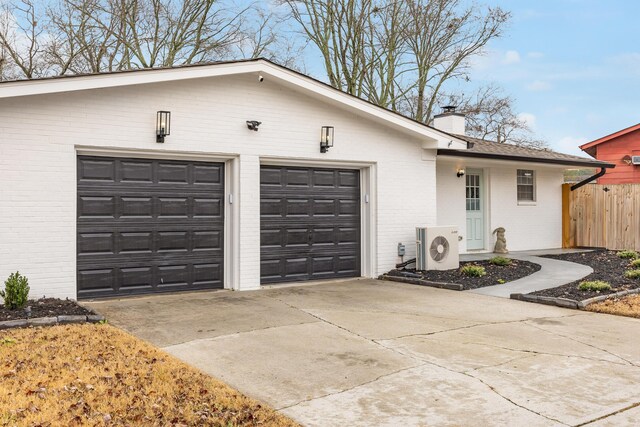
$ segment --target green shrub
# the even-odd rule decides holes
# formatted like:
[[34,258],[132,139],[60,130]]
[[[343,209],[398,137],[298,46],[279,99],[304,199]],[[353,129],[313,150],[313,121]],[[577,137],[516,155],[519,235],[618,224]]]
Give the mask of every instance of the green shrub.
[[499,279],[497,280],[498,284],[502,284],[506,283],[506,280],[502,279]]
[[634,269],[632,270],[628,270],[624,273],[625,277],[633,279],[640,279],[640,269]]
[[639,254],[636,251],[632,250],[624,250],[617,253],[617,254],[620,258],[627,259],[635,259],[639,258]]
[[470,277],[481,277],[486,275],[486,271],[484,267],[477,265],[466,265],[461,268],[461,272],[466,275]]
[[634,259],[630,264],[631,267],[640,268],[640,259]]
[[608,282],[596,280],[597,281],[584,281],[579,284],[579,290],[586,291],[594,291],[598,292],[612,289],[611,286]]
[[511,265],[512,261],[511,259],[505,257],[499,256],[497,256],[490,259],[489,262],[490,263],[494,265],[501,266],[507,266]]
[[4,300],[4,304],[6,308],[11,310],[24,307],[28,299],[29,289],[28,281],[26,277],[19,274],[19,271],[10,275],[8,279],[4,283],[5,287],[4,291],[0,291],[0,295]]

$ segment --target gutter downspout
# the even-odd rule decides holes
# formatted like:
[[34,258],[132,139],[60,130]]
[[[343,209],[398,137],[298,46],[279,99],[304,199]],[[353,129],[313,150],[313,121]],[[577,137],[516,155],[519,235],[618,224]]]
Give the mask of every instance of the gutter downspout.
[[573,191],[601,177],[606,173],[606,168],[602,166],[600,171],[594,175],[583,180],[571,186],[571,191]]

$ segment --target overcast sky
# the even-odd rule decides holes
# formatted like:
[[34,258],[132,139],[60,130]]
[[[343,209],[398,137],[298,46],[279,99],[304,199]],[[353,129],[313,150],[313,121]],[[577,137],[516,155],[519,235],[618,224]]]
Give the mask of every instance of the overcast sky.
[[575,154],[582,153],[576,146],[640,122],[640,26],[637,21],[640,14],[640,1],[632,0],[484,0],[479,3],[499,6],[512,12],[512,20],[505,37],[490,44],[488,54],[475,63],[472,78],[477,82],[497,82],[517,99],[517,110],[529,120],[537,134],[547,140],[554,149]]

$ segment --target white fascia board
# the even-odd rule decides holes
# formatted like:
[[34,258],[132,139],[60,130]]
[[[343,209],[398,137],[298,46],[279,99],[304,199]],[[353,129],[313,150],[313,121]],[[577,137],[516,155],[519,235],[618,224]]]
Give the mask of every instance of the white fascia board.
[[450,164],[463,165],[470,168],[499,167],[504,167],[528,169],[553,169],[557,170],[578,169],[582,167],[578,166],[574,166],[559,164],[536,162],[519,161],[513,160],[491,159],[467,157],[447,156],[440,155],[436,157],[436,164]]
[[175,81],[217,76],[234,75],[260,71],[260,62],[222,63],[209,66],[182,67],[162,69],[139,70],[81,76],[65,77],[46,79],[25,80],[13,82],[7,82],[0,85],[0,99],[5,98],[68,92],[152,83]]
[[414,121],[337,90],[313,79],[264,60],[223,63],[198,66],[129,71],[81,76],[29,80],[0,83],[0,99],[115,87],[223,76],[259,73],[269,76],[288,84],[354,109],[361,114],[376,120],[381,120],[395,129],[413,136],[422,142],[422,148],[428,149],[447,148],[466,149],[466,143],[447,134]]

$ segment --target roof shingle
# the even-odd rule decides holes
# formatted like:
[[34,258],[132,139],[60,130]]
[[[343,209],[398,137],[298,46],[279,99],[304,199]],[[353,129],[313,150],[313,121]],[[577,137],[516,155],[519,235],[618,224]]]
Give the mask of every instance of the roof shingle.
[[452,135],[457,138],[465,141],[469,144],[469,148],[465,150],[449,149],[444,149],[438,150],[438,155],[485,158],[542,163],[564,164],[570,166],[597,167],[603,167],[610,168],[615,166],[607,163],[573,155],[558,152],[547,149],[540,149],[525,147],[507,143],[499,143],[480,139],[463,135]]

